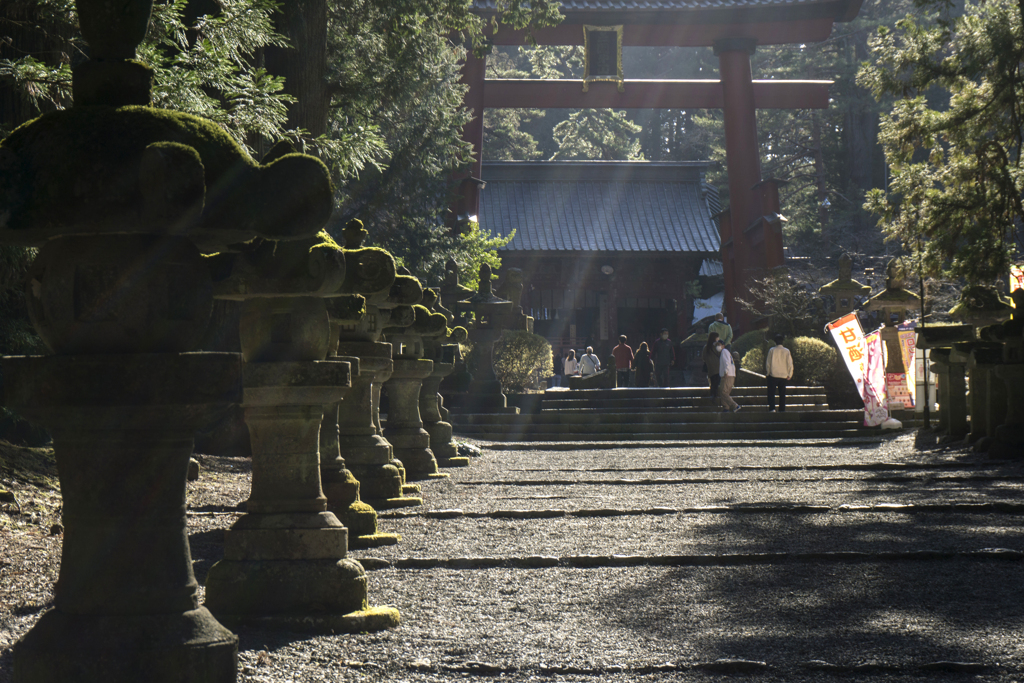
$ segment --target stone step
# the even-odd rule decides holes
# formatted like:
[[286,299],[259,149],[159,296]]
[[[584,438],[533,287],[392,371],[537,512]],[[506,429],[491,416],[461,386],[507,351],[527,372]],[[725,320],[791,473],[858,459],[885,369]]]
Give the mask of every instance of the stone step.
[[[652,399],[706,397],[710,390],[705,386],[695,387],[646,388],[591,389],[573,390],[550,390],[541,395],[543,401],[556,400],[569,400],[627,398],[631,400]],[[826,397],[826,390],[819,386],[788,386],[786,395],[812,395]],[[740,386],[733,388],[732,396],[753,395],[765,395],[765,386]]]
[[765,442],[791,440],[820,440],[870,436],[880,436],[878,430],[851,427],[847,429],[835,428],[811,432],[794,430],[780,431],[749,431],[740,432],[735,430],[726,432],[659,432],[628,434],[619,433],[599,434],[587,432],[563,432],[557,435],[530,433],[515,430],[511,432],[497,431],[492,432],[482,431],[464,435],[481,441],[500,442],[551,442],[555,441],[587,443],[592,442],[653,441],[657,442],[704,441],[733,441],[738,440],[755,442],[760,441]]
[[856,429],[862,428],[860,421],[798,422],[787,422],[744,421],[741,414],[722,414],[720,421],[698,423],[612,424],[601,423],[587,424],[533,424],[527,423],[500,425],[491,423],[458,425],[458,434],[469,436],[484,433],[513,432],[517,434],[544,435],[548,440],[571,434],[576,438],[604,434],[627,439],[643,435],[657,434],[694,435],[727,434],[735,436],[749,432],[771,433],[784,431],[805,433],[809,439],[814,436],[813,432]]
[[698,410],[646,413],[610,413],[575,411],[547,411],[537,414],[504,415],[496,414],[465,414],[452,416],[453,426],[461,427],[471,425],[518,426],[567,425],[577,424],[592,425],[604,425],[617,428],[654,424],[663,425],[696,425],[726,422],[731,424],[740,423],[766,423],[771,424],[860,422],[864,411],[854,410],[828,411],[787,411],[783,413],[769,413],[763,408],[756,410],[743,408],[740,412],[731,414],[716,410]]
[[[575,410],[600,410],[610,412],[634,412],[664,410],[691,410],[717,407],[716,400],[708,397],[697,399],[675,399],[631,401],[614,399],[589,401],[544,401],[541,405],[541,412]],[[827,409],[827,399],[810,396],[787,397],[787,410],[820,410]],[[756,397],[748,396],[733,396],[741,405],[754,407],[758,402],[767,411],[765,395]]]

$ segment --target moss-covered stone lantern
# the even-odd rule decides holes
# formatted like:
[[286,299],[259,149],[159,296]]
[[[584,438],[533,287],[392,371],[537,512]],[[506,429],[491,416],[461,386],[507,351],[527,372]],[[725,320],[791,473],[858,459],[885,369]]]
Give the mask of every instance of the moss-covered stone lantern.
[[227,682],[236,679],[237,638],[199,604],[185,524],[185,480],[195,430],[241,399],[243,370],[238,353],[191,353],[205,332],[212,307],[213,279],[206,254],[256,238],[293,239],[312,236],[331,214],[332,189],[326,167],[316,159],[298,154],[278,154],[258,164],[215,124],[194,116],[149,107],[152,71],[134,57],[149,24],[152,0],[77,0],[77,13],[90,58],[73,69],[74,107],[44,115],[18,128],[0,143],[0,242],[40,247],[28,277],[27,297],[32,321],[54,356],[4,358],[5,399],[13,409],[51,429],[61,482],[64,534],[60,575],[54,590],[54,604],[14,648],[14,680],[21,682],[103,681],[107,683],[134,683],[138,681]]
[[448,323],[442,314],[433,313],[419,303],[412,307],[414,316],[410,325],[396,325],[393,319],[384,330],[393,348],[394,371],[385,385],[389,400],[388,420],[384,430],[384,435],[395,449],[395,455],[404,465],[407,476],[410,480],[444,477],[449,476],[439,472],[436,459],[430,448],[430,435],[424,428],[420,407],[420,395],[423,381],[433,373],[433,361],[424,357],[423,337],[444,334]]
[[319,449],[321,424],[326,406],[336,404],[350,386],[351,364],[326,358],[331,346],[331,326],[324,298],[339,296],[347,273],[345,254],[323,233],[311,239],[287,242],[255,241],[216,259],[216,297],[242,300],[240,335],[244,365],[242,403],[252,443],[253,459],[252,489],[246,512],[225,535],[225,558],[211,567],[207,580],[207,604],[218,617],[231,623],[251,624],[319,632],[357,632],[397,626],[400,617],[394,608],[367,608],[367,580],[361,564],[347,557],[348,530],[328,507],[321,485]]
[[226,682],[236,680],[237,638],[198,603],[185,523],[185,478],[195,430],[241,399],[243,371],[238,353],[189,353],[201,340],[210,318],[214,278],[204,254],[255,238],[294,239],[311,236],[330,215],[332,191],[327,169],[313,157],[282,153],[257,164],[219,126],[194,116],[149,107],[152,71],[134,58],[149,23],[152,0],[78,0],[77,13],[90,58],[73,69],[74,107],[44,115],[18,128],[0,143],[0,242],[41,247],[29,274],[27,293],[31,319],[54,356],[3,359],[6,401],[13,409],[51,429],[61,482],[64,534],[60,575],[54,590],[54,604],[14,648],[14,679],[20,682],[97,681],[127,683],[141,681]]
[[[433,361],[433,371],[423,382],[420,395],[420,411],[424,426],[430,437],[430,446],[439,467],[464,467],[469,465],[469,458],[458,455],[456,447],[452,442],[453,430],[451,424],[445,421],[447,411],[443,407],[443,400],[439,392],[440,382],[453,372],[456,360],[459,356],[459,343],[467,340],[468,334],[465,328],[459,327],[442,329],[438,325],[437,333],[424,335],[422,340],[425,357]],[[447,322],[449,317],[439,304],[437,290],[427,289],[424,293],[423,305],[430,311],[444,316]]]

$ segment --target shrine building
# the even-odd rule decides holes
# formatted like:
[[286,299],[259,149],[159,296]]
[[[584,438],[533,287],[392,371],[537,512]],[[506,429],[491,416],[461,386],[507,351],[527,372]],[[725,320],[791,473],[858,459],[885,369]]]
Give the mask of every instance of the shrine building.
[[[483,164],[483,111],[487,108],[627,108],[722,109],[730,203],[719,216],[719,249],[724,271],[725,307],[737,333],[751,329],[753,321],[736,303],[736,297],[749,298],[748,283],[784,263],[778,181],[761,177],[756,118],[757,108],[827,109],[831,81],[753,80],[749,59],[758,45],[814,43],[829,39],[834,22],[849,22],[857,16],[862,0],[563,0],[561,10],[565,18],[560,25],[535,31],[532,38],[540,45],[584,45],[585,73],[583,80],[486,79],[486,59],[468,55],[461,75],[468,88],[465,104],[475,115],[463,130],[463,137],[473,145],[475,156],[469,172],[459,178],[459,196],[452,208],[453,225],[459,226],[474,218],[487,223],[481,198],[505,185],[487,175],[500,167]],[[696,80],[631,80],[622,71],[622,47],[712,47],[719,62],[719,78]],[[488,36],[495,45],[525,45],[526,35],[506,27]],[[496,13],[495,0],[475,0],[473,10],[486,18]],[[691,267],[669,272],[669,278],[695,280]],[[664,286],[677,294],[682,284],[673,282]],[[600,235],[607,227],[590,225],[590,231]],[[602,309],[599,302],[574,310]],[[620,236],[617,244],[628,245],[630,239]],[[539,273],[538,267],[526,267],[526,273]],[[634,205],[640,216],[642,202]]]
[[549,340],[555,348],[594,346],[599,352],[609,352],[620,334],[626,334],[634,348],[642,341],[652,342],[664,326],[676,341],[682,338],[692,323],[693,301],[705,261],[719,258],[720,249],[719,230],[715,217],[719,210],[717,190],[705,182],[706,162],[574,162],[484,162],[483,171],[488,180],[481,198],[479,221],[484,234],[514,238],[499,251],[503,267],[521,268],[527,286],[522,299],[523,308],[534,318],[534,331]]

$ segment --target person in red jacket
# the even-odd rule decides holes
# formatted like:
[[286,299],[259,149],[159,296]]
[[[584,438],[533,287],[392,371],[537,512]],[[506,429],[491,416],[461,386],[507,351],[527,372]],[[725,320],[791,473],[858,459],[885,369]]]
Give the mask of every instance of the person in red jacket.
[[634,356],[633,350],[626,343],[628,338],[624,335],[620,335],[619,340],[619,344],[613,348],[613,355],[616,363],[617,375],[617,387],[628,387],[629,383],[630,367],[632,363]]

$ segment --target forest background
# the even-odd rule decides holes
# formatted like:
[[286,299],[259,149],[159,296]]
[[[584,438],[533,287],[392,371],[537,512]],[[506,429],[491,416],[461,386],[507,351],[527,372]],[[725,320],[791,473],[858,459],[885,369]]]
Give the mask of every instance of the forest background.
[[[1022,183],[1020,102],[1024,102],[1024,34],[1020,4],[1007,0],[986,0],[970,7],[943,0],[866,0],[854,22],[836,24],[830,39],[812,45],[760,46],[751,59],[754,78],[834,80],[828,110],[760,110],[758,116],[763,176],[784,180],[785,241],[794,256],[905,254],[909,264],[973,281],[997,279],[1019,251]],[[179,0],[156,0],[150,29],[138,57],[155,68],[154,105],[191,112],[216,121],[257,159],[280,138],[322,158],[330,166],[337,190],[335,215],[328,227],[335,235],[353,216],[364,220],[373,244],[387,248],[427,284],[440,282],[446,259],[457,261],[463,284],[474,285],[480,263],[500,264],[494,249],[503,243],[473,230],[461,235],[449,229],[447,211],[454,193],[453,172],[465,168],[471,152],[460,132],[472,114],[463,108],[459,66],[467,50],[488,51],[483,20],[472,14],[470,0]],[[484,159],[585,159],[710,160],[709,179],[728,202],[721,112],[716,110],[487,110]],[[87,58],[72,0],[5,0],[0,6],[0,137],[42,112],[70,106],[71,67]],[[581,78],[583,48],[528,47],[490,49],[487,77]],[[32,250],[0,248],[0,353],[27,353],[39,348],[25,317],[19,283]],[[623,57],[626,78],[716,78],[717,62],[710,49],[626,48]],[[558,22],[556,0],[499,0],[501,27],[533,28]],[[320,21],[326,25],[321,38],[308,31]]]

